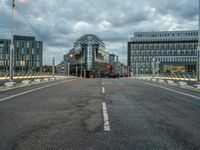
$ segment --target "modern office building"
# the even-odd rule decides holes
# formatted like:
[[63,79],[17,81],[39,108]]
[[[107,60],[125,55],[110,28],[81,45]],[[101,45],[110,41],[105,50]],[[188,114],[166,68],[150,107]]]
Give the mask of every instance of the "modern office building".
[[64,69],[64,61],[61,62],[61,63],[56,66],[56,73],[61,74],[65,74]]
[[130,72],[134,74],[145,74],[152,73],[153,66],[157,72],[164,72],[168,71],[173,72],[196,72],[197,53],[198,37],[198,31],[194,30],[189,31],[178,31],[156,32],[138,32],[134,33],[134,35],[128,43],[128,66],[130,66]]
[[119,63],[118,56],[114,54],[109,54],[109,64],[113,65],[112,66],[112,72],[116,74],[119,72],[119,68],[118,70],[119,66],[120,62]]
[[[73,47],[69,52],[66,56],[65,54],[64,60],[65,68],[69,67],[68,63],[70,63],[70,72],[72,74],[76,74],[74,73],[77,72],[78,69],[78,73],[83,75],[86,74],[87,76],[92,73],[95,69],[100,63],[109,63],[109,54],[106,50],[104,42],[97,36],[93,34],[86,34],[76,40]],[[65,69],[65,73],[68,70],[68,69]]]
[[[35,37],[28,36],[24,36],[14,35],[13,40],[14,38],[14,65],[15,71],[38,71],[42,69],[43,53],[43,42],[41,41],[37,41],[36,42]],[[0,70],[3,71],[7,71],[9,70],[10,52],[10,48],[11,40],[7,39],[0,39]]]

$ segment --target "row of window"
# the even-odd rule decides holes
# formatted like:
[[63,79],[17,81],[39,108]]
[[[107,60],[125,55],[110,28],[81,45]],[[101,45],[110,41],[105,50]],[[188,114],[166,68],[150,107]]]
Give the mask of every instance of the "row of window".
[[197,61],[197,57],[168,57],[170,58],[167,57],[165,58],[157,58],[156,61],[161,62],[186,62],[184,61],[191,62],[196,62]]
[[14,44],[15,47],[18,48],[41,48],[42,46],[43,45],[39,42],[27,42],[15,41]]
[[131,50],[152,50],[156,49],[157,50],[188,50],[186,49],[192,50],[196,50],[197,48],[198,43],[169,43],[171,44],[166,43],[164,44],[131,44]]
[[40,56],[38,55],[25,55],[21,54],[23,55],[16,55],[15,58],[17,60],[27,60],[25,61],[32,60],[37,60],[35,61],[40,60]]
[[[14,47],[19,48],[42,48],[42,42],[33,42],[25,41],[27,42],[19,41],[14,41]],[[6,41],[2,43],[1,42],[0,48],[5,47],[6,48],[10,47],[10,41]]]
[[[25,54],[36,54],[34,53],[39,54],[42,52],[41,49],[32,49],[34,48],[30,49],[26,48],[27,49],[23,48],[16,48],[14,52],[16,53]],[[6,49],[0,48],[0,53],[9,54],[10,53],[9,49]]]
[[[156,58],[156,62],[195,62],[197,61],[197,57],[161,57],[159,58],[160,57]],[[147,62],[152,62],[153,58],[154,57],[149,56],[151,57],[145,56],[146,57],[138,56],[140,57],[135,56],[131,58],[131,62],[135,64],[139,63],[137,62],[149,63]]]
[[[31,55],[27,54],[28,55],[20,54],[15,54],[15,59],[18,60],[41,60],[41,59],[40,55],[33,55],[35,54]],[[0,54],[0,60],[5,59],[10,59],[9,56],[11,55],[7,54]]]
[[9,59],[9,56],[11,55],[7,54],[1,54],[0,52],[0,60],[3,59]]
[[154,39],[156,38],[142,39],[132,39],[133,42],[169,42],[176,41],[174,42],[181,41],[187,41],[185,42],[192,41],[196,41],[199,39],[196,37],[194,38],[163,38],[157,39],[159,38]]
[[147,62],[143,62],[141,63],[134,63],[130,64],[133,65],[130,67],[137,68],[141,68],[142,67],[143,68],[148,67],[146,68],[151,68],[152,64],[153,63]]
[[135,50],[131,51],[131,55],[134,56],[136,55],[141,56],[185,56],[183,55],[188,56],[193,56],[197,55],[197,51],[195,50],[164,50],[166,51],[160,50],[136,50],[134,51]]
[[[40,61],[24,61],[20,60],[22,61],[15,61],[15,66],[20,67],[24,67],[22,66],[26,67],[30,67],[34,66],[39,67],[43,64],[40,63]],[[0,66],[9,66],[9,60],[0,60]]]
[[198,32],[188,32],[182,33],[184,32],[180,32],[176,33],[145,33],[135,34],[135,37],[141,37],[139,38],[144,37],[181,37],[194,36],[198,36]]
[[34,55],[35,54],[40,55],[41,54],[41,50],[39,49],[23,49],[25,48],[20,49],[16,48],[18,49],[15,49],[15,54],[23,55],[21,54]]

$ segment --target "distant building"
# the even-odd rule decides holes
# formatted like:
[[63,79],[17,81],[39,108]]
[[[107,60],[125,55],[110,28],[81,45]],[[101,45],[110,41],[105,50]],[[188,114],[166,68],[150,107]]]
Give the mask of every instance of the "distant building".
[[[75,41],[73,48],[69,51],[69,53],[65,55],[64,59],[65,69],[64,69],[66,74],[68,65],[66,64],[70,63],[70,74],[75,74],[77,70],[78,72],[78,74],[82,74],[82,77],[85,73],[88,77],[89,74],[93,74],[92,73],[98,65],[100,63],[109,63],[109,54],[106,50],[104,42],[97,36],[92,34],[88,34],[84,35]],[[82,68],[82,72],[81,70]]]
[[113,65],[112,66],[112,72],[118,74],[119,70],[118,68],[120,64],[118,58],[118,56],[114,54],[109,54],[109,64]]
[[[152,73],[152,66],[154,66],[157,72],[166,72],[168,69],[172,72],[196,72],[197,53],[198,37],[198,31],[193,30],[191,31],[177,31],[155,32],[138,32],[134,33],[134,35],[128,43],[128,66],[130,66],[130,72],[134,74],[145,74]],[[155,58],[155,61],[152,59]]]
[[59,74],[65,74],[64,63],[64,61],[61,62],[61,63],[56,66],[56,72]]
[[[25,36],[14,35],[14,65],[15,71],[38,71],[42,69],[43,53],[43,42],[41,41],[37,41],[36,42],[35,37]],[[11,40],[7,39],[0,39],[0,70],[3,71],[7,71],[9,70],[10,52],[10,48]]]

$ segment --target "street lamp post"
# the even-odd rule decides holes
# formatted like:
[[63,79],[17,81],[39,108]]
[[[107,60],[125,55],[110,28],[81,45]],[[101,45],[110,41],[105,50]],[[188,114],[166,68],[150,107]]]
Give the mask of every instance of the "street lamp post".
[[55,58],[53,56],[52,63],[52,75],[54,78],[55,74]]
[[160,68],[159,67],[160,62],[158,61],[156,61],[156,75],[160,74],[159,73]]
[[68,62],[68,76],[69,78],[70,70],[70,62]]
[[129,77],[130,67],[128,65],[128,68],[127,72],[128,72],[127,76]]
[[198,12],[199,10],[198,24],[198,41],[197,54],[197,82],[200,82],[200,0],[199,1],[199,8]]
[[152,67],[153,79],[155,75],[155,56],[152,61]]
[[76,77],[78,77],[78,67],[76,65]]
[[84,67],[84,78],[86,78],[86,69]]
[[136,63],[136,77],[138,77],[139,71],[138,67],[138,63]]
[[74,56],[74,54],[68,54],[67,68],[67,73],[69,77],[70,73],[70,67],[71,63],[70,65],[71,60]]
[[123,65],[123,75],[122,75],[124,79],[124,63]]
[[13,81],[13,76],[14,62],[14,12],[15,4],[15,0],[12,0],[12,35],[10,47],[10,60],[9,64],[10,62],[9,67],[9,71],[10,81]]
[[82,79],[82,51],[81,54],[81,67],[80,76]]

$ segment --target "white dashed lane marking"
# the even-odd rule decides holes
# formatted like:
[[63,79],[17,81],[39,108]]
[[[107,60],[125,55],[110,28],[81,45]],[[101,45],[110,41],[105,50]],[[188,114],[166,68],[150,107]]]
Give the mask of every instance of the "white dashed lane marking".
[[110,131],[110,128],[108,116],[106,104],[104,101],[102,104],[103,113],[104,125],[104,131]]
[[103,86],[102,88],[102,92],[104,95],[105,91],[105,88]]

